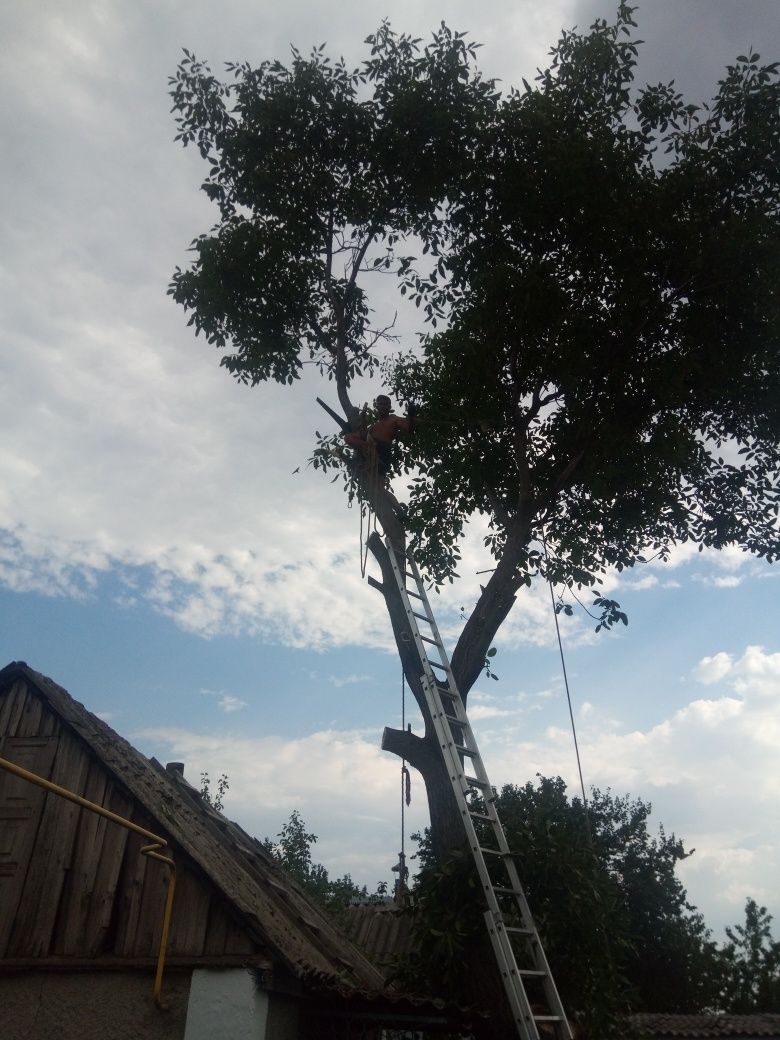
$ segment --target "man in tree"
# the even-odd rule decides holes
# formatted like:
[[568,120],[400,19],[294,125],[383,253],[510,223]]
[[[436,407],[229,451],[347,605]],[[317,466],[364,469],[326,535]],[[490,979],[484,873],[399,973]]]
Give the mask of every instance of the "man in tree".
[[[414,408],[411,409],[407,417],[399,417],[391,411],[391,399],[385,395],[378,395],[374,402],[377,416],[377,420],[364,431],[346,431],[341,434],[346,442],[358,452],[367,462],[371,471],[376,472],[387,494],[391,494],[388,485],[388,480],[393,464],[393,445],[396,439],[403,434],[411,434],[414,428],[415,420]],[[361,413],[361,427],[365,424],[364,414]]]
[[[757,54],[742,55],[729,67],[710,106],[688,105],[671,84],[633,89],[637,49],[631,6],[620,1],[614,23],[598,20],[587,33],[564,32],[536,83],[503,95],[475,69],[476,45],[443,26],[426,46],[383,25],[367,42],[371,54],[354,72],[314,51],[309,59],[228,66],[232,82],[221,84],[204,64],[186,52],[171,85],[182,144],[195,143],[210,167],[203,189],[219,209],[219,224],[195,241],[193,267],[175,272],[170,292],[223,355],[222,364],[242,383],[294,382],[307,359],[334,380],[342,410],[355,431],[360,413],[349,396],[356,377],[374,371],[387,328],[372,325],[367,286],[375,272],[394,273],[429,325],[417,350],[390,357],[385,378],[398,399],[414,398],[439,421],[420,428],[403,461],[413,475],[408,530],[417,559],[436,583],[455,578],[463,527],[477,514],[487,521],[486,545],[496,564],[451,654],[452,671],[464,701],[483,669],[487,654],[521,587],[547,578],[572,590],[595,586],[609,567],[621,570],[690,540],[700,548],[733,545],[773,562],[780,554],[777,521],[780,498],[780,88],[777,64],[762,65]],[[382,744],[422,772],[428,794],[433,852],[441,861],[463,841],[462,825],[420,682],[421,667],[384,545],[378,536],[370,540],[403,667],[426,724],[424,735],[388,729]],[[405,539],[391,496],[369,481],[364,467],[348,467],[348,488],[369,500],[393,546]],[[599,600],[603,626],[625,618],[611,601]],[[332,452],[314,456],[318,468],[341,465]]]

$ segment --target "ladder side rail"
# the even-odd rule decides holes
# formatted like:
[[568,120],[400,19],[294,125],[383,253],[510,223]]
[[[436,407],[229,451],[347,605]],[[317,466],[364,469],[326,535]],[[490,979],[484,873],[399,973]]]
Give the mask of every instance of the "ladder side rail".
[[[411,571],[417,586],[418,592],[423,603],[442,663],[448,673],[448,677],[452,675],[451,666],[430,604],[423,580],[416,562],[411,555],[407,554],[406,558],[411,567]],[[458,690],[458,699],[462,701]]]
[[[396,555],[391,543],[387,540],[386,545],[398,588],[424,672],[430,683],[435,687],[437,682],[416,622],[403,575],[400,569]],[[432,629],[438,642],[437,648],[450,685],[454,685],[451,669],[432,615],[427,597],[416,563],[411,561],[414,567],[417,585],[427,613],[432,621]],[[465,708],[459,693],[455,687],[452,691],[456,703],[465,715]],[[431,705],[429,700],[428,706],[430,710]]]
[[[515,952],[505,928],[505,914],[500,905],[470,812],[467,797],[472,789],[465,777],[467,771],[454,743],[436,682],[424,674],[422,683],[444,760],[448,768],[452,788],[462,816],[463,824],[488,907],[488,915],[492,923],[490,934],[513,1014],[527,1027],[527,1015],[531,1013]],[[550,1012],[559,1018],[556,1030],[559,1040],[570,1040],[571,1035],[563,1006],[552,976],[536,926],[503,827],[492,803],[493,799],[487,795],[486,804],[494,811],[490,823],[500,851],[504,854],[504,865],[519,913],[521,926],[530,932],[524,942],[525,948],[536,970],[542,973],[541,983]],[[472,763],[476,777],[484,784],[490,783],[480,755]],[[525,1040],[538,1040],[535,1022],[533,1029]],[[519,988],[522,995],[519,999],[514,988]]]
[[[415,619],[417,615],[411,605],[405,579],[389,539],[386,543],[394,575],[423,669],[421,683],[444,760],[488,906],[485,919],[513,1016],[523,1040],[540,1040],[538,1031],[495,889],[479,840],[468,803],[468,796],[474,786],[466,778],[466,757],[458,749],[449,715],[462,732],[462,747],[469,751],[468,761],[475,778],[487,792],[492,788],[443,644],[417,564],[412,557],[406,555],[418,590],[417,596],[423,604],[447,680],[447,692],[441,689]],[[485,795],[487,814],[507,873],[523,926],[530,933],[525,941],[526,949],[540,975],[548,1007],[558,1019],[556,1033],[558,1040],[571,1040],[571,1034],[505,834],[490,796]],[[446,712],[442,701],[442,692],[455,709]]]
[[[453,791],[462,814],[463,824],[488,908],[484,917],[510,1008],[522,1040],[540,1040],[527,994],[520,975],[515,953],[503,928],[503,916],[473,821],[469,815],[467,797],[470,788],[463,774],[463,767],[455,750],[447,742],[446,721],[437,715],[434,724],[448,770]],[[435,687],[426,691],[433,701],[437,699]]]
[[540,1040],[540,1036],[531,1005],[515,965],[514,971],[510,966],[515,963],[514,954],[505,931],[495,919],[490,911],[484,914],[485,924],[491,941],[515,1022],[523,1040]]
[[[431,626],[442,667],[450,680],[452,672],[444,645],[430,601],[425,590],[425,584],[414,556],[407,552],[404,557],[411,568],[409,572],[412,576],[417,587],[417,593],[421,600],[427,617],[427,623]],[[427,654],[414,619],[414,611],[407,595],[405,576],[398,565],[398,559],[388,538],[385,543],[388,552],[398,588],[401,592],[401,597],[407,610],[407,616],[415,634],[415,641],[423,661],[427,661]],[[461,696],[458,692],[458,699],[461,700]]]

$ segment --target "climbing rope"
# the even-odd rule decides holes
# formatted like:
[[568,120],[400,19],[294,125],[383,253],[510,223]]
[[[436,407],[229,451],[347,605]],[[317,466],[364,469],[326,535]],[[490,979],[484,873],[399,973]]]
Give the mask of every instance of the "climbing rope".
[[[378,461],[375,444],[368,438],[369,450],[365,465],[367,473],[367,500],[360,503],[360,555],[361,577],[365,579],[368,556],[368,539],[372,532],[371,528],[373,519],[373,532],[377,531],[377,521],[376,514],[372,507],[371,502],[378,497],[380,482],[378,468]],[[363,537],[363,526],[364,516],[367,516],[367,528],[365,541]]]
[[560,657],[569,712],[574,745],[582,795],[585,815],[586,828],[589,842],[592,847],[592,836],[591,832],[589,806],[585,790],[582,768],[572,704],[558,617],[555,607],[555,600],[552,581],[549,575],[549,557],[546,540],[543,533],[542,541],[547,567],[547,574]]
[[[405,759],[403,759],[401,770],[401,849],[402,863],[405,852],[405,805],[408,805],[410,801],[410,778]],[[405,715],[405,675],[402,663],[401,668],[401,727],[404,732],[406,730]]]

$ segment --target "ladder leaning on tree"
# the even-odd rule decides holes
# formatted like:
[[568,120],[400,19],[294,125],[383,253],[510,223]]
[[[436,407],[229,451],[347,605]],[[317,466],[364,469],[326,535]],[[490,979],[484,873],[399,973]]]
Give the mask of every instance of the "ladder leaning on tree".
[[[410,552],[398,552],[387,539],[385,544],[421,662],[421,682],[430,714],[488,907],[484,917],[517,1032],[523,1040],[540,1040],[540,1027],[544,1028],[543,1036],[553,1034],[557,1040],[571,1040],[572,1035],[521,884],[517,866],[495,808],[495,795],[489,780],[431,608],[420,572]],[[439,660],[431,660],[427,647],[436,648]],[[418,622],[423,622],[431,634],[421,634]],[[407,587],[407,579],[412,579],[414,588]]]

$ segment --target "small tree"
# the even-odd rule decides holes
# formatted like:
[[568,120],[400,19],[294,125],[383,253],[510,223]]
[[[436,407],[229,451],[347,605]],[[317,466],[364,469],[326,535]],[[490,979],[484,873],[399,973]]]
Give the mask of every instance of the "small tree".
[[[275,841],[265,837],[262,845],[273,855],[288,874],[292,877],[322,906],[338,917],[352,901],[369,899],[367,886],[357,886],[349,873],[332,880],[326,868],[313,860],[312,850],[318,839],[316,835],[306,830],[306,825],[299,811],[294,809],[289,818],[284,824]],[[384,896],[386,886],[380,882],[372,899]]]
[[216,791],[212,792],[210,776],[207,770],[201,773],[201,782],[200,793],[204,801],[210,805],[219,812],[222,812],[224,805],[224,797],[229,789],[229,779],[227,774],[221,774],[216,783]]
[[735,1013],[768,1012],[780,1013],[780,941],[774,940],[771,934],[772,917],[764,906],[759,906],[754,899],[748,897],[745,908],[745,923],[725,930],[730,941],[724,950],[729,968],[728,979],[724,993],[724,1003],[728,1010]]

